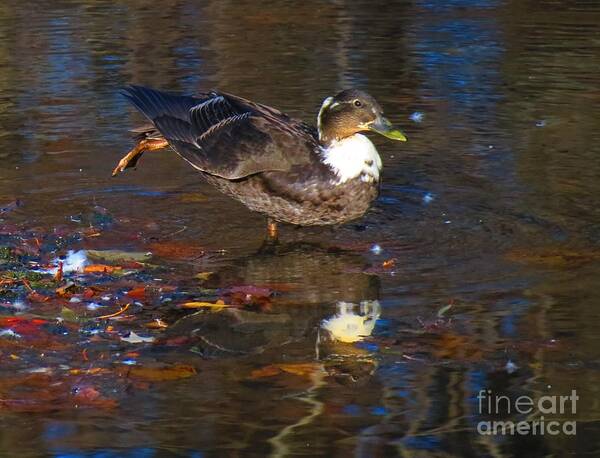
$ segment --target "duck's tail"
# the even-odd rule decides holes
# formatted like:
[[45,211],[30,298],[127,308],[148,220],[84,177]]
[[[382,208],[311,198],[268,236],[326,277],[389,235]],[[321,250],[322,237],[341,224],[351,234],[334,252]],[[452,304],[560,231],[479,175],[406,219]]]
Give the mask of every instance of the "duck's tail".
[[170,145],[156,126],[156,121],[168,116],[168,117],[187,121],[190,108],[198,104],[200,100],[194,97],[173,95],[160,91],[140,86],[131,85],[123,89],[120,93],[130,101],[151,123],[132,130],[136,144],[119,162],[111,174],[115,176],[126,169],[135,167],[144,152],[161,149]]

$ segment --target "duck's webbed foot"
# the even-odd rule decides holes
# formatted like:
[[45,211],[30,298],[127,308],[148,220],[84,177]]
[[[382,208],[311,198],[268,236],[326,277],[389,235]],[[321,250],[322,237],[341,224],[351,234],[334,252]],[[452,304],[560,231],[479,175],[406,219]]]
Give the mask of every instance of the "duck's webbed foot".
[[144,152],[157,150],[165,148],[169,145],[166,139],[162,138],[156,139],[143,139],[138,142],[133,149],[130,150],[119,162],[112,173],[113,177],[128,168],[135,167]]

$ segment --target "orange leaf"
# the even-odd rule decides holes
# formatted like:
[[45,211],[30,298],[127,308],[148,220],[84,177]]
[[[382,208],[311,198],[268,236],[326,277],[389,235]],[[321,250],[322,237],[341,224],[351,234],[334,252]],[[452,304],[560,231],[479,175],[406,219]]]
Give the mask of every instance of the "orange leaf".
[[59,263],[57,271],[54,277],[54,280],[58,282],[61,282],[63,278],[63,262],[61,261],[59,261]]
[[292,363],[288,364],[279,364],[278,367],[284,371],[295,375],[304,376],[309,376],[323,369],[323,365],[316,363]]
[[88,265],[84,267],[84,272],[87,273],[103,273],[110,274],[114,272],[115,270],[119,270],[123,269],[119,266],[113,266],[101,264],[91,264],[93,265]]
[[145,324],[145,327],[152,329],[164,329],[168,327],[168,326],[169,325],[159,318],[158,318],[153,321]]
[[69,372],[72,375],[91,375],[106,374],[110,373],[110,369],[95,367],[97,368],[83,369],[70,369]]
[[269,377],[281,374],[283,372],[289,373],[294,375],[303,376],[310,376],[319,371],[323,370],[323,365],[316,363],[295,363],[283,364],[279,364],[269,365],[252,371],[250,375],[251,380],[264,377]]
[[384,268],[391,268],[395,266],[396,262],[396,260],[392,258],[392,259],[387,260],[383,261],[382,266]]

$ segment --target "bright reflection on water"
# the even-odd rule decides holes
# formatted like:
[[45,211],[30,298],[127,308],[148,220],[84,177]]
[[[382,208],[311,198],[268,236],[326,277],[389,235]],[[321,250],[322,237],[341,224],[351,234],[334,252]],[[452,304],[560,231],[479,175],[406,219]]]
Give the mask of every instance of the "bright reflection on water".
[[[37,414],[6,412],[2,418],[1,455],[114,457],[287,455],[334,456],[526,456],[597,455],[600,448],[599,340],[600,210],[600,91],[600,7],[589,1],[506,1],[294,2],[92,1],[4,2],[0,7],[0,206],[19,197],[24,206],[2,219],[13,224],[49,228],[90,224],[96,206],[105,207],[113,218],[138,236],[108,235],[107,248],[137,249],[140,240],[172,236],[219,253],[206,263],[174,264],[172,276],[189,277],[202,269],[218,272],[218,286],[271,284],[292,285],[274,300],[269,315],[185,317],[165,308],[165,319],[178,323],[166,332],[173,337],[194,335],[211,345],[156,350],[155,360],[187,362],[199,368],[198,376],[119,393],[119,406],[111,411],[87,410]],[[188,93],[215,87],[278,107],[305,120],[313,120],[323,97],[353,85],[373,93],[393,122],[406,128],[407,144],[377,142],[385,169],[381,199],[363,220],[338,229],[284,230],[281,251],[260,251],[264,221],[199,181],[197,174],[172,154],[147,154],[138,170],[111,180],[111,168],[131,143],[127,131],[142,120],[117,93],[120,87],[132,82]],[[476,396],[484,388],[512,396],[579,393],[577,436],[484,437],[475,432],[480,419]],[[366,319],[360,339],[325,339],[323,322],[338,330],[350,310]],[[311,369],[289,369],[287,363],[307,363]]]

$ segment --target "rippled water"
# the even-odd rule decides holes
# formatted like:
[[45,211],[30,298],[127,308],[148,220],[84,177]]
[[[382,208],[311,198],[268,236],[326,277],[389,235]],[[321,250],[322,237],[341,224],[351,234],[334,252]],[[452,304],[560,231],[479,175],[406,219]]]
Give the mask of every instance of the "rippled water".
[[[186,347],[155,351],[154,359],[185,361],[198,368],[198,376],[122,393],[118,409],[43,413],[2,413],[0,447],[3,456],[263,456],[538,456],[595,455],[599,454],[600,296],[597,286],[600,273],[600,90],[600,7],[596,2],[476,0],[376,2],[195,2],[186,0],[153,2],[119,1],[2,2],[0,11],[0,205],[18,198],[24,205],[3,218],[6,222],[50,229],[83,225],[95,206],[104,207],[121,227],[128,227],[138,238],[124,237],[119,230],[94,244],[135,250],[143,238],[175,239],[202,246],[213,255],[207,260],[173,264],[170,274],[184,278],[208,269],[219,274],[214,287],[269,284],[288,285],[273,301],[269,319],[249,329],[235,327],[235,317],[218,314],[208,322],[165,309],[164,319],[177,325],[165,331],[176,337],[199,331],[208,342],[201,354]],[[375,140],[384,161],[384,183],[380,199],[362,220],[337,229],[284,229],[279,251],[261,250],[265,221],[203,183],[195,172],[172,153],[146,154],[137,170],[111,179],[111,169],[131,144],[127,131],[142,120],[117,92],[130,82],[186,93],[217,88],[269,104],[306,120],[313,120],[323,98],[345,87],[359,87],[373,94],[410,139],[405,145]],[[512,396],[579,393],[577,419],[577,436],[480,436],[476,430],[479,420],[477,393],[484,388]],[[330,341],[321,324],[343,308],[369,316],[371,338],[356,344]],[[259,376],[266,366],[301,363],[322,364],[308,373]]]

